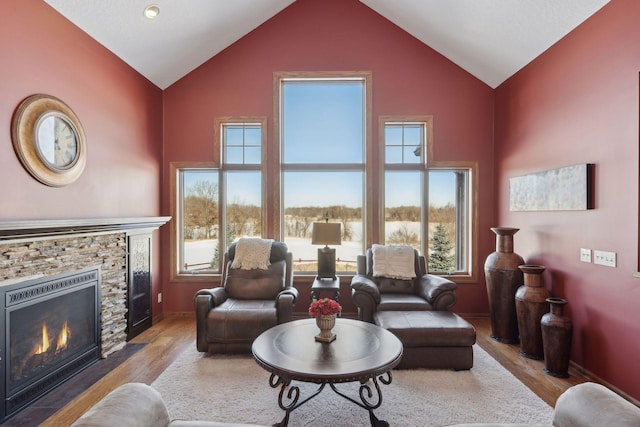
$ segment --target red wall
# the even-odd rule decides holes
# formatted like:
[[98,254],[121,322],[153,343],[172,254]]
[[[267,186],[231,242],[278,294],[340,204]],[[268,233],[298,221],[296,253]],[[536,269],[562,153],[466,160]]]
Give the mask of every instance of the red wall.
[[[215,152],[213,123],[216,116],[268,116],[268,137],[272,144],[274,98],[273,75],[275,71],[371,71],[373,84],[373,134],[369,141],[378,143],[377,124],[379,115],[434,115],[436,161],[474,161],[479,163],[479,268],[496,245],[489,228],[494,225],[493,166],[493,90],[364,5],[357,0],[298,0],[286,9],[164,91],[165,139],[164,188],[169,188],[169,161],[213,161]],[[165,311],[193,311],[193,294],[200,288],[213,286],[215,282],[203,283],[181,282],[166,282],[164,286]],[[478,283],[460,285],[456,311],[470,313],[488,312],[483,276],[480,272]],[[295,282],[303,293],[302,300],[308,301],[309,278],[301,278]],[[169,251],[164,251],[163,278],[169,278]],[[350,295],[349,280],[342,280],[342,295]],[[169,246],[169,233],[166,228],[163,232],[163,246]],[[162,211],[169,212],[169,199],[164,199]],[[303,303],[300,310],[307,310]]]
[[[638,142],[640,47],[640,3],[635,0],[612,0],[608,5],[496,90],[496,183],[499,224],[521,228],[515,236],[515,250],[530,263],[546,265],[545,281],[552,294],[568,299],[567,312],[574,322],[572,360],[614,386],[640,400],[640,370],[636,368],[640,347],[640,279],[631,276],[638,268]],[[580,163],[595,163],[595,210],[574,212],[509,212],[509,177]],[[579,262],[580,247],[617,252],[617,267],[613,268]]]
[[[0,193],[0,220],[57,219],[153,216],[160,215],[160,198],[162,139],[162,91],[156,87],[42,1],[35,0],[0,2],[0,109],[0,180],[3,184]],[[82,123],[87,139],[87,162],[84,172],[77,181],[65,187],[55,188],[41,184],[29,175],[14,152],[11,137],[11,121],[14,110],[23,99],[35,93],[45,93],[59,97],[73,109]],[[155,277],[159,277],[159,245],[155,252]],[[155,291],[159,291],[160,281],[154,280]],[[156,306],[153,313],[160,312],[162,307]]]
[[[164,93],[44,3],[36,0],[0,1],[0,127],[0,176],[2,180],[0,220],[149,216],[169,214],[169,161],[210,161],[214,160],[213,121],[215,116],[262,115],[269,117],[269,133],[273,130],[273,71],[370,70],[373,76],[373,142],[378,140],[376,121],[379,115],[426,114],[434,115],[436,161],[475,161],[479,163],[478,268],[494,247],[495,238],[488,228],[499,224],[522,228],[515,238],[515,249],[528,261],[546,265],[545,284],[553,293],[569,300],[567,310],[575,325],[572,359],[611,384],[640,400],[640,371],[635,367],[640,348],[640,280],[631,276],[638,268],[638,144],[640,48],[640,4],[635,0],[614,0],[564,39],[494,91],[356,0],[300,0],[169,88]],[[70,105],[79,116],[87,136],[89,162],[80,180],[64,188],[48,188],[29,176],[14,153],[9,132],[13,111],[21,100],[38,91],[58,96]],[[508,177],[584,162],[596,163],[595,210],[580,212],[510,212],[508,206]],[[154,292],[164,291],[165,311],[191,311],[194,291],[216,283],[169,282],[169,233],[167,225],[162,230],[162,285],[155,279]],[[480,270],[478,283],[460,285],[457,312],[487,313],[484,277]],[[579,247],[617,251],[617,269],[578,262]],[[160,277],[160,245],[156,245],[154,277]],[[304,280],[297,283],[308,298]],[[154,314],[160,313],[164,307],[155,303]]]

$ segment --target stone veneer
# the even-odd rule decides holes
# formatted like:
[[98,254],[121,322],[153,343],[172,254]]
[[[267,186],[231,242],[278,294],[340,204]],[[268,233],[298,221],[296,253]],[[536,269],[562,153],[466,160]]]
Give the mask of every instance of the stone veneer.
[[10,280],[15,283],[20,278],[26,279],[75,271],[83,268],[100,266],[101,274],[101,335],[102,357],[106,357],[111,353],[120,349],[126,344],[127,311],[126,254],[126,232],[55,237],[0,243],[0,282]]

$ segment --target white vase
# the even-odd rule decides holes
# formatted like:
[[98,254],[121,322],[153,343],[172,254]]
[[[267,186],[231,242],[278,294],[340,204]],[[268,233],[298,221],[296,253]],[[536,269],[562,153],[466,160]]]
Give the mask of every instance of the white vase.
[[331,315],[321,315],[316,317],[316,324],[320,330],[320,334],[316,335],[315,338],[316,341],[325,342],[331,342],[336,339],[336,335],[331,332],[333,327],[335,326],[336,319],[336,315],[335,314]]

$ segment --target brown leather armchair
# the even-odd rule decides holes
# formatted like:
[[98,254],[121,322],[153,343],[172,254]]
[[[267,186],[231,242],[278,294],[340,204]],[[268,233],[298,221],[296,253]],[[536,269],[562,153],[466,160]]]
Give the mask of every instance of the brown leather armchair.
[[373,276],[373,253],[370,247],[364,255],[357,255],[357,273],[351,281],[352,299],[358,310],[358,319],[374,324],[373,316],[376,311],[408,311],[431,310],[447,310],[454,305],[457,299],[455,292],[457,285],[450,280],[439,276],[426,274],[426,258],[414,250],[415,259],[414,263],[416,277],[411,280],[406,280]]
[[199,290],[194,297],[197,331],[197,348],[199,352],[222,353],[250,352],[252,343],[257,336],[266,330],[278,324],[292,320],[293,308],[299,294],[293,286],[292,277],[292,255],[285,244],[281,242],[273,242],[271,247],[270,264],[267,270],[257,269],[247,270],[231,268],[235,255],[236,243],[232,244],[224,255],[221,287]]

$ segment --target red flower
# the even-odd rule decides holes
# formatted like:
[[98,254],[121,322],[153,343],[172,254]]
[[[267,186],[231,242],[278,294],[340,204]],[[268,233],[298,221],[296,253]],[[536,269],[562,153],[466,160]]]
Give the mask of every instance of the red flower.
[[317,317],[323,315],[331,315],[336,314],[341,312],[342,308],[339,303],[334,300],[327,298],[323,298],[310,304],[308,312],[311,317]]

